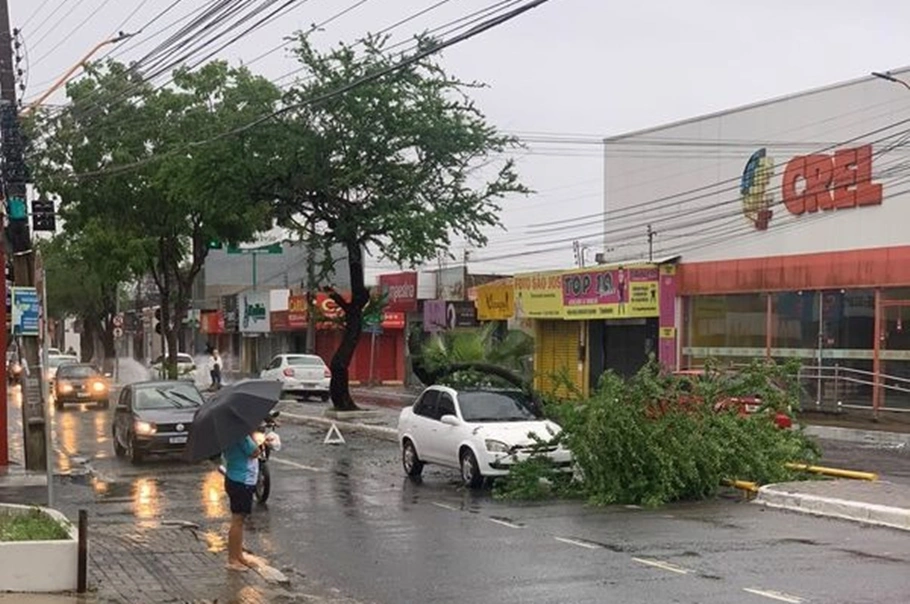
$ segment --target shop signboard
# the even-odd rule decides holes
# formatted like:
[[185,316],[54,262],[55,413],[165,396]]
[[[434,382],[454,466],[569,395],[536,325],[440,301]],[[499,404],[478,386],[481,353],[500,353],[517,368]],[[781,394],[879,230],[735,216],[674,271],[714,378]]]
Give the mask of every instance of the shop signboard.
[[476,327],[477,323],[476,310],[473,302],[467,301],[454,301],[446,303],[446,328],[451,329]]
[[445,300],[425,300],[423,307],[423,317],[424,331],[433,332],[444,330],[446,327],[446,313],[447,309]]
[[514,282],[511,280],[504,282],[491,283],[472,288],[475,292],[474,302],[476,307],[477,319],[481,321],[499,321],[511,319],[514,315],[515,309]]
[[398,273],[379,275],[379,281],[380,289],[387,298],[387,302],[385,310],[393,312],[413,312],[417,310],[417,272],[402,272]]
[[200,329],[201,333],[212,334],[219,334],[225,332],[225,322],[223,310],[215,310],[213,311],[203,311],[200,315]]
[[646,318],[659,316],[659,271],[656,265],[640,265],[624,267],[602,268],[565,273],[562,277],[562,301],[565,307],[565,319],[576,319]]
[[41,305],[36,287],[12,287],[11,292],[11,321],[13,334],[19,336],[38,336],[40,331],[40,325]]
[[270,330],[270,313],[269,309],[270,297],[270,292],[247,292],[239,295],[239,309],[240,331],[244,333],[268,333]]
[[546,272],[544,273],[527,273],[516,275],[513,280],[514,286],[514,315],[520,319],[560,319],[565,318],[563,300],[562,272]]
[[234,333],[239,331],[239,315],[236,295],[228,295],[221,298],[221,308],[224,318],[224,333]]

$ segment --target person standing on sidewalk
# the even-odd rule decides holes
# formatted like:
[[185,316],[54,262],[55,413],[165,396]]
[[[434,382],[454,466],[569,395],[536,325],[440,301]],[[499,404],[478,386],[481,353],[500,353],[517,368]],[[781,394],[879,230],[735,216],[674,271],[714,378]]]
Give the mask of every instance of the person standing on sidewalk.
[[222,454],[224,459],[225,489],[230,502],[231,520],[228,536],[228,570],[245,571],[254,564],[243,553],[243,527],[245,519],[252,511],[253,496],[258,477],[259,465],[258,459],[261,444],[254,440],[254,434],[246,436],[241,440],[227,448]]
[[219,390],[222,384],[222,361],[218,349],[213,349],[211,354],[210,365],[211,388],[214,390]]

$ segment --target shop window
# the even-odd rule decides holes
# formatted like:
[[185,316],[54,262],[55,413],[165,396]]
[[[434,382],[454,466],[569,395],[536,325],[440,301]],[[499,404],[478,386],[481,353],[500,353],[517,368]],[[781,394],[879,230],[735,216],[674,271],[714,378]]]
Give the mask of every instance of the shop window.
[[741,356],[738,352],[724,349],[741,349],[743,355],[750,356],[754,355],[757,349],[762,355],[766,345],[766,323],[767,305],[765,293],[725,295],[691,297],[687,303],[687,347],[693,356],[724,356],[730,354]]
[[[780,292],[772,294],[772,354],[786,356],[817,357],[820,347],[824,358],[865,358],[873,348],[874,314],[874,292],[870,290],[830,290],[821,292],[815,291]],[[818,325],[821,319],[821,331]]]

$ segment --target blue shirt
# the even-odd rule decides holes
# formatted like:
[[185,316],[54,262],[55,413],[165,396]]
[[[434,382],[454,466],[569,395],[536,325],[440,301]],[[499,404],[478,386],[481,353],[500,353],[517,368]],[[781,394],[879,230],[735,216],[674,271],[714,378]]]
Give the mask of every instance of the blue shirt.
[[235,482],[252,486],[257,483],[258,475],[258,458],[252,456],[258,448],[250,435],[224,450],[223,455],[227,478]]

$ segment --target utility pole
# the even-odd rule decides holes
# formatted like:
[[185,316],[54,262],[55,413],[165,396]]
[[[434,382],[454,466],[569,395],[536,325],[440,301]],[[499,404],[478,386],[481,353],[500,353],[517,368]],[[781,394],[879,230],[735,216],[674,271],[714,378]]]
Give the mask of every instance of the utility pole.
[[648,224],[647,227],[648,249],[648,256],[649,262],[653,262],[653,239],[656,233],[652,228],[651,224]]
[[306,279],[307,328],[306,335],[306,343],[305,350],[307,354],[315,354],[316,347],[315,298],[315,289],[316,285],[315,270],[315,252],[312,231],[307,236],[306,246],[307,246],[306,268],[307,272]]
[[[24,157],[24,141],[19,124],[16,91],[16,78],[13,48],[13,37],[10,25],[8,0],[0,0],[0,136],[2,160],[2,174],[7,230],[0,252],[5,257],[9,248],[13,254],[13,281],[18,286],[34,286],[34,257],[32,252],[28,222],[27,191],[27,175]],[[30,447],[30,438],[43,430],[40,419],[43,414],[41,409],[32,409],[27,400],[28,389],[23,384],[22,393],[23,426],[26,451],[35,450]],[[39,366],[36,342],[31,338],[23,338],[27,364],[32,367]],[[0,380],[0,421],[5,427],[7,414],[7,401],[6,380]],[[0,432],[0,461],[8,465],[8,430],[4,427]],[[44,455],[42,446],[42,454],[33,456],[26,454],[26,468],[31,469],[43,469]],[[7,347],[7,334],[4,326],[0,333],[0,347],[5,355]],[[2,295],[6,298],[6,284],[4,280]],[[39,385],[44,376],[38,375]]]

